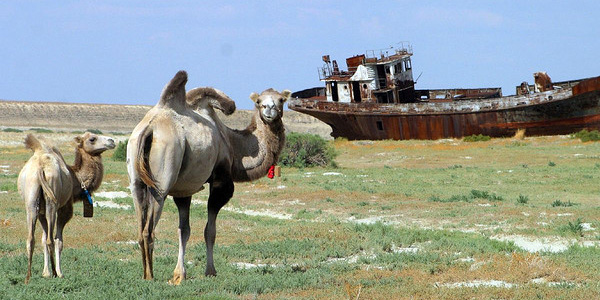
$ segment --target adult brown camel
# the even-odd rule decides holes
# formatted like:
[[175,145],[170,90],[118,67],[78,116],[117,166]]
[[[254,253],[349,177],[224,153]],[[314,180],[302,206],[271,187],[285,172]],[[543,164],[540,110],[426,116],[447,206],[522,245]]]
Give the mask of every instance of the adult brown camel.
[[250,97],[254,102],[257,109],[249,126],[244,130],[233,130],[224,125],[216,115],[213,107],[230,114],[235,110],[234,102],[222,92],[209,88],[197,88],[185,93],[187,73],[180,70],[163,90],[159,103],[151,109],[133,131],[128,144],[127,157],[130,184],[139,226],[139,240],[142,256],[144,279],[153,279],[152,261],[154,230],[159,220],[166,196],[171,194],[179,212],[179,247],[178,260],[170,283],[179,284],[186,276],[184,261],[186,245],[190,235],[189,212],[192,195],[203,189],[205,183],[209,183],[210,193],[207,206],[208,216],[204,234],[207,249],[206,276],[216,275],[213,259],[213,248],[216,236],[216,219],[219,211],[233,195],[235,182],[254,180],[266,175],[268,168],[276,163],[284,144],[284,127],[281,120],[284,103],[292,93],[287,90],[280,93],[272,89],[267,90],[260,94],[252,93]]
[[[54,276],[63,277],[60,265],[60,258],[63,247],[63,228],[72,217],[73,213],[73,202],[81,200],[88,201],[84,191],[91,193],[99,187],[102,181],[103,173],[103,167],[101,155],[104,151],[115,148],[114,139],[87,132],[75,138],[77,145],[75,149],[75,162],[73,166],[68,166],[58,149],[28,133],[25,139],[25,147],[34,151],[33,155],[24,166],[18,177],[18,186],[19,192],[26,204],[28,233],[27,243],[28,265],[25,283],[28,283],[31,276],[31,269],[34,246],[34,237],[36,222],[39,218],[43,230],[42,239],[44,254],[44,262],[43,277],[49,277]],[[49,262],[52,266],[52,273],[50,273]],[[57,231],[54,236],[55,226]]]

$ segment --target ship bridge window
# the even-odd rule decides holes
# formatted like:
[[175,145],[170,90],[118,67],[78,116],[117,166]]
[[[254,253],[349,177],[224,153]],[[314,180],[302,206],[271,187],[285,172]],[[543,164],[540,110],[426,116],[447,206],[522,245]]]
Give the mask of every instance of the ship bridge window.
[[410,70],[412,68],[411,63],[411,61],[410,60],[406,60],[404,61],[405,67],[406,70]]
[[381,121],[376,121],[376,123],[377,129],[381,131],[384,130],[383,126],[383,122]]
[[399,64],[394,65],[394,69],[396,74],[400,73],[405,71],[406,70],[402,67],[405,66],[401,63],[397,63]]

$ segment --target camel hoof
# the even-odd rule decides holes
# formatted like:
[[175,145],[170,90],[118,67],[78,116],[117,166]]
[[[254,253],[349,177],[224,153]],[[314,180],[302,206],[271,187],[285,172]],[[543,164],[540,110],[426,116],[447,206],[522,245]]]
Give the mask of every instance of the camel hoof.
[[177,276],[178,277],[174,277],[168,281],[168,284],[171,285],[175,286],[180,285],[184,278]]
[[184,272],[182,273],[176,272],[173,273],[173,278],[168,281],[168,284],[171,285],[180,285],[182,281],[186,279],[186,273]]

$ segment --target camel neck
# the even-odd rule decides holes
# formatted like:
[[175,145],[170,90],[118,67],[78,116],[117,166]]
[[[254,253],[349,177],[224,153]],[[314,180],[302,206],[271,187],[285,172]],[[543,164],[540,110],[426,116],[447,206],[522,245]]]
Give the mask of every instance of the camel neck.
[[103,174],[103,168],[102,159],[100,155],[92,155],[86,152],[82,149],[78,147],[75,152],[75,161],[72,169],[76,175],[77,185],[80,186],[83,184],[87,190],[91,192],[96,190],[100,185],[102,180]]
[[271,166],[277,163],[281,151],[284,145],[285,139],[284,127],[280,118],[269,124],[262,121],[258,111],[256,111],[250,124],[245,130],[239,131],[234,131],[230,141],[233,147],[234,158],[233,167],[233,177],[234,181],[249,181],[257,179],[265,175]]

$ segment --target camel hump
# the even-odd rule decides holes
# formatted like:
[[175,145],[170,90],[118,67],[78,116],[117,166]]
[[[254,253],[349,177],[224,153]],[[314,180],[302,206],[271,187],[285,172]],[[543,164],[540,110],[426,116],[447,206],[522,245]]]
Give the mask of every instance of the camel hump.
[[36,137],[31,134],[27,134],[27,135],[24,142],[27,149],[30,149],[34,151],[34,152],[42,149],[42,143]]
[[208,105],[215,109],[221,110],[225,115],[230,115],[236,110],[236,106],[234,101],[228,96],[223,92],[217,89],[210,87],[200,87],[190,90],[186,95],[186,100],[189,105],[195,108],[198,107],[204,107]]
[[159,105],[163,106],[172,107],[180,107],[184,106],[186,97],[185,94],[185,86],[188,80],[188,76],[186,71],[180,70],[175,75],[170,81],[164,88],[159,101]]

